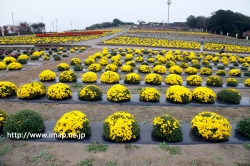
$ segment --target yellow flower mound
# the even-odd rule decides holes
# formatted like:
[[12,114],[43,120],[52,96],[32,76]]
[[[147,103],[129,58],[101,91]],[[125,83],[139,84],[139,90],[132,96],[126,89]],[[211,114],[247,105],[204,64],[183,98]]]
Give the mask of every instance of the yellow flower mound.
[[189,89],[183,86],[177,85],[172,85],[174,86],[170,86],[167,90],[166,94],[166,98],[171,101],[181,103],[187,103],[191,101],[192,99],[192,94]]
[[228,73],[228,75],[232,76],[236,76],[240,77],[241,75],[241,71],[238,69],[231,69]]
[[144,80],[145,82],[146,83],[154,85],[160,85],[162,81],[162,78],[159,74],[151,73],[146,75]]
[[63,83],[57,83],[55,84],[54,84],[48,87],[47,96],[49,99],[56,100],[60,100],[68,98],[72,96],[72,92],[70,88],[71,87]]
[[94,58],[90,58],[90,57],[86,59],[84,63],[86,64],[84,65],[90,65],[97,62],[96,61]]
[[8,69],[9,70],[18,70],[22,69],[22,64],[15,62],[10,63],[7,67]]
[[154,118],[153,122],[153,126],[152,135],[156,137],[163,138],[167,141],[169,142],[173,142],[180,141],[183,139],[183,134],[181,125],[178,120],[173,117],[173,116],[166,114],[159,116]]
[[130,73],[126,75],[124,81],[124,83],[133,84],[140,84],[140,75],[136,73]]
[[226,76],[226,71],[224,70],[217,70],[216,75]]
[[101,82],[104,83],[108,83],[112,84],[115,83],[119,83],[120,78],[119,74],[118,74],[115,72],[109,71],[104,72],[101,76]]
[[1,62],[0,63],[0,70],[5,70],[7,67],[5,63]]
[[5,123],[6,119],[8,116],[8,114],[5,110],[1,109],[0,110],[0,129],[2,129]]
[[187,80],[187,84],[195,86],[199,86],[202,85],[202,78],[198,75],[192,75],[188,77]]
[[167,71],[166,67],[165,67],[162,65],[158,65],[153,68],[154,73],[162,74],[166,74],[166,70]]
[[169,68],[170,68],[176,65],[177,64],[173,61],[170,61],[166,63],[166,67]]
[[136,62],[143,62],[144,60],[142,56],[137,56],[135,59]]
[[198,73],[198,69],[197,69],[193,67],[189,67],[185,69],[185,72],[186,74],[195,75]]
[[75,51],[75,49],[70,49],[70,53],[74,53]]
[[182,77],[176,74],[169,74],[166,78],[165,80],[166,84],[175,85],[182,85]]
[[244,83],[246,86],[250,86],[250,78],[246,79]]
[[93,101],[100,100],[102,99],[102,95],[103,95],[101,90],[100,90],[98,86],[94,85],[89,85],[84,87],[79,91],[78,95],[79,99],[87,101]]
[[39,80],[42,81],[50,81],[55,80],[56,76],[55,72],[54,72],[50,70],[46,70],[42,71],[39,75]]
[[42,52],[33,52],[32,56],[36,56],[39,57],[44,53]]
[[113,64],[109,64],[105,67],[105,71],[110,71],[117,72],[118,70],[118,69],[117,65]]
[[149,63],[154,63],[155,61],[155,59],[153,58],[148,58],[147,61]]
[[97,72],[102,70],[102,68],[100,64],[98,63],[94,63],[92,64],[88,67],[89,72],[90,71]]
[[83,134],[90,134],[91,130],[90,125],[90,123],[87,116],[82,112],[78,110],[74,110],[66,113],[59,119],[54,127],[54,133],[59,134],[62,139],[69,138],[76,138],[74,139],[81,137],[80,135]]
[[169,73],[172,74],[182,74],[182,68],[176,65],[173,66],[169,69]]
[[62,82],[73,82],[77,81],[77,77],[75,73],[73,71],[67,70],[69,71],[63,71],[59,76],[59,81]]
[[18,90],[17,93],[17,97],[20,99],[34,99],[42,96],[45,95],[46,91],[46,87],[40,82],[34,82],[36,81],[22,85]]
[[83,74],[82,77],[82,82],[85,83],[92,83],[96,82],[97,78],[97,75],[93,72],[87,72]]
[[128,91],[127,87],[124,86],[119,84],[115,84],[117,85],[113,85],[107,92],[107,99],[111,101],[117,102],[122,101],[129,101],[131,99],[131,95],[129,89]]
[[81,60],[78,58],[72,58],[70,64],[71,65],[81,64]]
[[86,48],[82,46],[80,49],[82,50],[82,51],[86,49]]
[[144,73],[150,73],[151,72],[151,68],[149,66],[145,65],[140,65],[139,69],[138,70],[139,72]]
[[121,71],[124,72],[133,72],[133,67],[129,65],[124,65],[121,67]]
[[46,54],[43,56],[43,60],[50,60],[50,56]]
[[8,64],[18,61],[14,58],[12,57],[6,57],[3,59],[3,63]]
[[128,65],[133,66],[135,67],[136,65],[134,61],[128,61],[124,64]]
[[209,76],[206,81],[206,84],[211,86],[220,87],[223,85],[223,80],[218,76]]
[[104,137],[112,141],[119,142],[123,142],[135,139],[140,135],[140,127],[137,121],[134,116],[129,113],[120,111],[122,112],[117,112],[109,116],[104,120],[103,127]]
[[18,58],[19,59],[23,59],[28,60],[29,58],[29,56],[25,54],[21,54]]
[[205,87],[199,87],[195,88],[192,92],[192,97],[193,99],[203,103],[213,103],[215,101],[216,97],[216,95],[212,89]]
[[200,74],[205,75],[211,75],[212,73],[212,69],[205,67],[200,70]]
[[70,66],[66,63],[61,63],[57,65],[57,70],[59,71],[63,71],[71,69],[70,68]]
[[187,68],[189,66],[188,62],[181,62],[179,66],[182,68]]
[[101,66],[105,66],[108,65],[108,60],[104,58],[100,59],[99,63]]
[[212,112],[201,112],[192,119],[191,123],[191,127],[198,136],[202,136],[204,139],[214,141],[224,141],[228,139],[231,135],[231,126],[227,119],[222,116],[219,115],[219,114]]
[[121,60],[121,57],[117,55],[115,57],[114,55],[111,59],[112,62],[116,62]]
[[1,81],[0,84],[0,98],[2,98],[14,95],[16,94],[18,88],[17,87],[14,83],[7,81]]
[[140,91],[140,100],[145,101],[150,101],[152,102],[159,101],[160,97],[160,92],[155,88],[145,87],[147,88],[142,88]]
[[125,58],[128,59],[133,59],[133,54],[126,54]]

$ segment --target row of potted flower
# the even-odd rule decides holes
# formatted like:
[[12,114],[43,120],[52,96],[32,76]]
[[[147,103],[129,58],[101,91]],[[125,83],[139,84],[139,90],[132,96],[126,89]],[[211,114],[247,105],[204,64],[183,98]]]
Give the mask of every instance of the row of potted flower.
[[[18,133],[22,135],[10,137],[13,139],[29,139],[35,133],[42,133],[44,130],[44,121],[41,114],[33,110],[21,110],[14,114],[8,115],[5,110],[0,109],[0,128],[3,128],[4,133]],[[104,121],[102,125],[104,137],[108,140],[116,142],[125,142],[137,139],[140,135],[141,130],[138,122],[134,116],[128,112],[120,111],[121,112],[116,112],[108,116]],[[226,118],[216,113],[204,111],[206,112],[201,112],[194,117],[191,122],[191,128],[195,134],[207,140],[216,142],[217,141],[226,141],[231,135],[232,126]],[[53,131],[57,136],[57,138],[66,139],[79,139],[80,134],[85,136],[96,131],[91,131],[91,124],[86,114],[78,110],[73,110],[66,113],[56,122]],[[167,114],[163,114],[154,118],[152,122],[153,127],[152,130],[152,136],[156,137],[168,142],[177,142],[183,140],[183,131],[180,122],[174,117]],[[249,118],[245,118],[237,123],[237,131],[241,134],[249,138],[250,138],[250,130]],[[27,135],[24,133],[31,133]]]

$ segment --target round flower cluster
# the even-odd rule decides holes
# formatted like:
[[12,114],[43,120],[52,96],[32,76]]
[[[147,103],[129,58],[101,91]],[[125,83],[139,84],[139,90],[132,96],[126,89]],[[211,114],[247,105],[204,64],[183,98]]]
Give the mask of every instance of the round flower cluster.
[[10,63],[7,67],[8,69],[9,70],[18,70],[22,69],[22,64],[15,62]]
[[234,78],[228,78],[227,80],[227,84],[228,86],[237,87],[238,85],[238,81]]
[[89,66],[90,65],[96,62],[97,61],[93,58],[87,58],[84,63],[84,64]]
[[223,80],[218,76],[209,76],[206,81],[206,84],[211,86],[220,87],[223,85]]
[[76,82],[77,81],[77,77],[75,73],[73,71],[67,70],[69,71],[63,71],[59,76],[59,81],[62,82]]
[[22,59],[27,60],[29,59],[29,56],[25,54],[20,54],[22,55],[18,56],[18,59]]
[[96,73],[92,72],[87,72],[83,74],[82,77],[82,82],[85,83],[95,83],[97,79],[97,77]]
[[117,66],[122,66],[122,62],[120,61],[115,61],[113,64]]
[[144,73],[150,73],[151,72],[151,68],[149,66],[145,65],[140,65],[139,69],[138,70],[139,72]]
[[145,82],[146,83],[154,85],[160,85],[162,81],[162,78],[159,74],[151,73],[146,75],[144,80]]
[[201,112],[192,119],[191,124],[191,128],[192,128],[196,135],[201,136],[205,139],[207,140],[216,141],[224,141],[228,139],[231,135],[231,126],[227,119],[220,115],[213,112]]
[[108,60],[103,58],[101,59],[100,59],[99,63],[101,66],[105,66],[108,65]]
[[238,69],[231,69],[228,73],[228,75],[232,76],[236,76],[240,77],[241,75],[241,71]]
[[176,65],[177,64],[173,61],[170,61],[166,63],[166,67],[168,68],[172,68],[171,67]]
[[169,73],[172,74],[181,74],[182,72],[182,68],[179,66],[175,65],[173,66],[169,69]]
[[142,88],[140,91],[140,100],[145,101],[149,101],[154,102],[159,101],[160,97],[160,93],[156,88],[146,87],[147,88]]
[[155,59],[151,57],[152,58],[148,58],[147,61],[149,63],[154,63],[155,61]]
[[113,64],[109,64],[105,67],[105,71],[110,71],[117,72],[118,70],[118,69],[117,65]]
[[133,54],[126,54],[125,57],[127,59],[133,59]]
[[101,82],[103,83],[107,83],[111,84],[115,83],[119,83],[120,78],[119,74],[118,74],[115,72],[109,71],[104,72],[101,76]]
[[188,74],[192,75],[196,75],[198,71],[199,70],[193,67],[189,67],[185,69],[185,73]]
[[167,69],[165,69],[167,68],[162,65],[158,65],[154,67],[153,70],[154,73],[162,74],[166,74]]
[[5,70],[6,68],[6,64],[2,62],[0,62],[0,70]]
[[250,78],[246,79],[244,83],[246,86],[250,86]]
[[136,62],[143,62],[144,60],[142,56],[137,56],[135,59]]
[[90,134],[91,130],[90,123],[86,115],[82,112],[78,110],[74,110],[64,114],[56,123],[54,127],[54,133],[58,135],[58,137],[61,136],[59,137],[63,139],[65,138],[69,138],[73,139],[82,134]]
[[235,89],[231,88],[225,88],[221,90],[217,93],[217,98],[222,101],[235,104],[239,104],[241,100],[242,97],[241,96],[240,92]]
[[166,84],[175,85],[182,85],[182,77],[176,74],[169,74],[166,78],[165,80]]
[[66,63],[61,63],[57,65],[57,70],[59,71],[63,71],[71,69],[70,68],[70,66]]
[[94,85],[89,85],[84,87],[79,91],[78,95],[79,99],[87,101],[94,101],[101,100],[102,98],[103,93],[102,92],[99,88],[98,86]]
[[49,99],[56,100],[60,100],[68,98],[72,96],[72,92],[70,88],[67,84],[61,83],[57,83],[55,84],[54,84],[48,87],[47,96]]
[[56,76],[55,72],[54,72],[50,70],[46,70],[42,71],[39,75],[39,80],[42,81],[50,81],[55,80]]
[[199,87],[195,88],[192,92],[192,98],[197,101],[204,103],[212,103],[214,102],[216,98],[216,94],[209,88],[205,87]]
[[17,93],[17,97],[20,99],[34,99],[42,96],[45,95],[46,91],[46,87],[40,82],[34,82],[36,81],[22,85],[18,90]]
[[72,58],[70,62],[71,63],[69,64],[73,66],[77,64],[81,64],[81,60],[78,58]]
[[115,84],[117,85],[113,85],[107,92],[107,96],[108,100],[116,102],[125,101],[129,101],[131,99],[131,95],[129,89],[128,91],[127,87],[124,86],[119,84]]
[[43,56],[43,60],[50,60],[50,56],[46,54]]
[[185,61],[182,62],[178,65],[182,68],[187,68],[189,66],[188,63],[189,62],[183,62]]
[[202,84],[202,78],[198,75],[192,75],[188,77],[187,80],[187,84],[195,86],[201,86]]
[[3,60],[3,64],[4,62],[7,66],[9,64],[17,61],[15,58],[11,57],[5,57]]
[[5,110],[1,109],[0,110],[0,129],[2,129],[5,123],[6,119],[8,116],[7,112]]
[[129,66],[135,67],[136,65],[134,61],[130,61],[126,62],[126,65],[131,65]]
[[117,112],[109,116],[104,120],[103,127],[104,137],[112,141],[119,142],[123,142],[135,139],[140,135],[140,127],[137,121],[134,116],[129,113],[120,111],[122,112]]
[[43,53],[44,52],[39,52],[35,51],[37,52],[33,52],[32,56],[35,56],[40,57]]
[[129,65],[124,65],[121,67],[121,71],[124,72],[133,72],[133,67]]
[[89,72],[90,71],[97,72],[102,70],[102,68],[100,64],[98,63],[94,63],[92,64],[88,67]]
[[0,98],[2,98],[10,96],[15,95],[18,89],[16,85],[14,83],[6,81],[1,81],[0,84]]
[[155,118],[154,118],[153,122],[153,126],[152,135],[156,137],[163,138],[167,141],[170,142],[174,142],[181,141],[183,138],[183,134],[181,125],[178,120],[173,117],[173,116],[166,114],[159,116]]
[[189,89],[183,86],[178,85],[175,85],[171,86],[167,89],[166,96],[167,99],[173,102],[183,103],[187,103],[191,101],[192,99],[192,94]]
[[226,76],[226,71],[224,70],[217,70],[216,75]]
[[205,75],[211,75],[212,73],[212,69],[205,67],[200,70],[200,74]]
[[131,84],[140,84],[140,75],[136,73],[130,73],[126,75],[124,79],[124,83]]

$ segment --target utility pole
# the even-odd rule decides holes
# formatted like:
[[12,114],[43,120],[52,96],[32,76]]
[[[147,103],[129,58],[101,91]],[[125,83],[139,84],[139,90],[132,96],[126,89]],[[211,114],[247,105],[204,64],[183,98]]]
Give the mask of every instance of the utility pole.
[[71,22],[71,32],[72,30],[72,20]]
[[54,33],[54,28],[53,21],[52,22],[53,31]]
[[13,13],[14,15],[13,11],[12,14],[13,25],[14,27],[14,20]]
[[168,26],[169,24],[169,9],[172,2],[172,0],[168,0]]
[[56,31],[58,32],[57,22],[57,18],[56,21]]

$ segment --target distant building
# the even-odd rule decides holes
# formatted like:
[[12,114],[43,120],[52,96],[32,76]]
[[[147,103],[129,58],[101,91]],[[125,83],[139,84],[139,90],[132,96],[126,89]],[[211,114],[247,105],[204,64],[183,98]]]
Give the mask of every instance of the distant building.
[[16,33],[18,30],[18,26],[9,25],[5,25],[7,26],[8,33],[11,34]]

